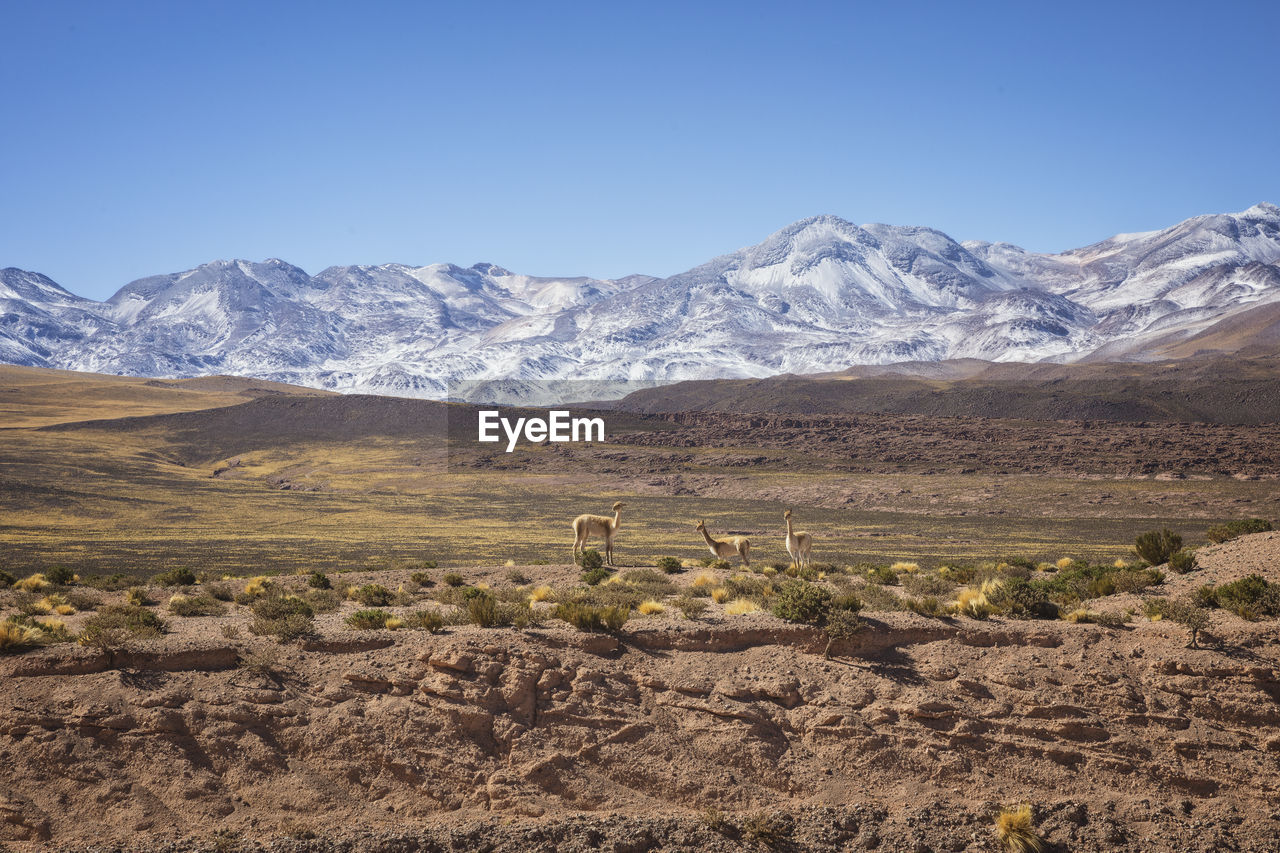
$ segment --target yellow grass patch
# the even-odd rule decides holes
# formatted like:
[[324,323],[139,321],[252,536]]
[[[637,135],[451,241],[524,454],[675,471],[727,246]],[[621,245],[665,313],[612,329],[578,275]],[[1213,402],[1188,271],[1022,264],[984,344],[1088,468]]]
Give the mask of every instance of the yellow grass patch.
[[270,587],[271,582],[266,576],[257,576],[250,579],[246,584],[244,588],[244,594],[253,597],[261,595]]
[[920,570],[919,564],[915,562],[903,561],[897,561],[890,566],[891,570],[897,572],[914,573]]
[[1030,804],[1023,804],[1012,810],[1004,809],[996,819],[995,830],[997,838],[1005,848],[1012,853],[1039,853],[1045,849],[1044,841],[1036,834],[1032,821]]
[[402,627],[404,623],[400,617],[394,616],[389,616],[384,623],[387,630],[396,630]]
[[531,590],[529,594],[529,599],[531,603],[545,601],[551,598],[553,594],[553,590],[551,586],[545,585],[541,585]]
[[728,589],[725,587],[716,587],[711,590],[711,598],[717,603],[723,603],[728,600],[730,594]]
[[710,586],[719,583],[719,577],[711,573],[703,572],[696,577],[692,583],[693,587],[700,587]]
[[35,573],[16,582],[13,586],[17,589],[29,592],[39,592],[50,586],[42,573]]
[[639,605],[637,609],[640,614],[647,615],[656,615],[661,614],[665,611],[665,607],[659,602],[652,600],[646,600]]
[[1070,567],[1073,563],[1075,559],[1068,557],[1063,557],[1058,560],[1055,565],[1060,569],[1065,569]]
[[725,613],[729,615],[742,615],[760,612],[761,608],[757,603],[748,599],[740,599],[731,600],[724,608]]

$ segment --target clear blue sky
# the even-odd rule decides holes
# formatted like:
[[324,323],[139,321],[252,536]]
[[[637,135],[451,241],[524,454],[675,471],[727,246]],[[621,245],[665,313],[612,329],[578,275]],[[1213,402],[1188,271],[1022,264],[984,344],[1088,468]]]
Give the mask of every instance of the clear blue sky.
[[135,277],[185,269],[212,259],[281,257],[313,273],[330,264],[488,261],[533,274],[671,275],[809,215],[831,212],[854,221],[931,225],[961,239],[1007,240],[1037,251],[1059,251],[1123,232],[1159,228],[1195,214],[1243,209],[1263,199],[1280,203],[1280,86],[1276,85],[1280,2],[1148,3],[453,3],[25,2],[1,0],[0,265],[38,270],[79,294],[102,299]]

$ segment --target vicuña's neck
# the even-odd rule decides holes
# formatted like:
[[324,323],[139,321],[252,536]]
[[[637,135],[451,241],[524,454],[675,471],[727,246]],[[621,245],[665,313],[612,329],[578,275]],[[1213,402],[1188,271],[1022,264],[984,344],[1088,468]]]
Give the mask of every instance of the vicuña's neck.
[[706,528],[702,528],[701,532],[705,540],[708,544],[712,545],[716,544],[717,540],[713,539],[710,535]]
[[790,517],[785,518],[787,531],[788,536],[791,536],[793,532],[792,521]]

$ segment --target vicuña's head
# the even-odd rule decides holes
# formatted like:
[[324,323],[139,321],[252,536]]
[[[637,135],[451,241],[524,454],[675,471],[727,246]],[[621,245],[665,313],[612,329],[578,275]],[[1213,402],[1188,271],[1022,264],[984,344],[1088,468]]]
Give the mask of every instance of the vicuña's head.
[[788,508],[784,513],[784,519],[790,519],[792,515],[792,511]]
[[613,503],[612,510],[616,512],[622,508],[625,504],[621,501]]
[[699,520],[695,525],[695,529],[701,531],[705,529],[705,521]]

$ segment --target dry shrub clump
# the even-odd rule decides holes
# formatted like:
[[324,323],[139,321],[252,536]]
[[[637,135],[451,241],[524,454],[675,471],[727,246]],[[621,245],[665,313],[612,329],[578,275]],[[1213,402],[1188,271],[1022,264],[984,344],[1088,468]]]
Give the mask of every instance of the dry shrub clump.
[[724,612],[728,615],[744,615],[761,612],[761,607],[756,602],[745,598],[739,598],[729,602],[725,605]]
[[374,630],[384,628],[391,615],[388,611],[372,608],[357,611],[348,616],[345,621],[350,626],[358,630]]
[[726,587],[714,587],[710,593],[712,600],[718,603],[724,603],[730,598],[730,590]]
[[920,566],[917,562],[907,561],[897,561],[890,566],[890,570],[896,572],[915,573],[920,570]]
[[28,592],[41,592],[50,585],[43,574],[39,573],[34,573],[18,581],[13,585],[16,589]]
[[1012,810],[1004,809],[997,817],[995,823],[996,837],[1005,850],[1015,853],[1041,853],[1045,848],[1044,842],[1034,830],[1030,804],[1023,804]]
[[665,607],[660,603],[651,599],[643,602],[637,607],[638,612],[644,615],[659,615],[665,612]]
[[424,630],[431,634],[436,634],[442,632],[445,626],[445,619],[439,612],[432,610],[421,610],[408,615],[404,620],[405,627],[415,630]]
[[552,598],[554,591],[552,587],[548,585],[541,585],[531,590],[528,597],[531,603],[546,601]]
[[38,620],[24,616],[13,616],[0,623],[0,654],[18,652],[40,645],[70,641],[72,637],[61,620],[52,619]]
[[191,617],[217,615],[224,613],[226,608],[221,602],[208,595],[201,595],[191,596],[179,593],[170,597],[167,608],[175,615],[183,617]]
[[558,605],[554,613],[555,618],[565,621],[581,631],[619,631],[630,617],[631,609],[627,607],[612,606],[602,607],[579,602],[565,602]]
[[253,619],[250,625],[250,632],[258,636],[267,635],[274,636],[281,642],[311,633],[314,617],[314,610],[306,601],[296,595],[286,595],[275,589],[270,589],[252,604]]

